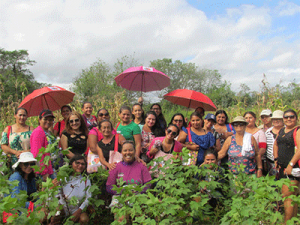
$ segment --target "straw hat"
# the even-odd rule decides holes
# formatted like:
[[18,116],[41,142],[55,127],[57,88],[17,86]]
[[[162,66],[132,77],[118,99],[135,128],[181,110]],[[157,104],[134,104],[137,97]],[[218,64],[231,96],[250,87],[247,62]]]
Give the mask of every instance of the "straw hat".
[[242,122],[246,124],[247,126],[248,124],[248,123],[243,116],[238,116],[236,117],[235,117],[231,123],[232,124],[236,122]]
[[280,110],[277,110],[273,112],[271,119],[283,119],[283,116],[284,112]]
[[34,162],[32,161],[36,162],[38,160],[36,160],[31,152],[24,152],[22,153],[21,153],[19,158],[17,162],[11,167],[14,169],[16,169],[18,167],[19,163]]

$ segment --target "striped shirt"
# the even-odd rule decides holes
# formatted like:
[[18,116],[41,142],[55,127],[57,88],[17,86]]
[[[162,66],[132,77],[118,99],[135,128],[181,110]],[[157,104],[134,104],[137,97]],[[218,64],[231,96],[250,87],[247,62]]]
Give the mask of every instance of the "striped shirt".
[[273,127],[272,127],[268,129],[265,134],[266,135],[267,145],[267,150],[266,152],[267,158],[273,161],[274,161],[273,148],[274,143],[277,135],[272,132]]

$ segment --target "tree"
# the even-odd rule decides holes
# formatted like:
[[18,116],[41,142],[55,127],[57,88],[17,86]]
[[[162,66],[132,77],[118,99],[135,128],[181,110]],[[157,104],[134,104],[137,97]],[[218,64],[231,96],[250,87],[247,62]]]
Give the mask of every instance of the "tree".
[[35,61],[29,59],[29,54],[27,50],[23,50],[7,51],[1,48],[0,51],[0,83],[2,88],[1,93],[1,105],[3,100],[8,99],[9,96],[13,95],[13,101],[18,101],[22,99],[22,95],[24,92],[29,93],[36,89],[41,88],[44,84],[36,82],[31,71],[26,67],[34,65]]

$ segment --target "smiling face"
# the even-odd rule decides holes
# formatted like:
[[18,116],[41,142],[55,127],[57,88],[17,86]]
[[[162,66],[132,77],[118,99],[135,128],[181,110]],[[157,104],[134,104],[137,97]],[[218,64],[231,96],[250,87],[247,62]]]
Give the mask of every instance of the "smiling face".
[[152,114],[148,114],[148,115],[145,120],[145,124],[150,128],[151,128],[155,125],[156,119],[156,117]]
[[183,119],[185,119],[181,117],[183,116],[177,115],[173,118],[172,123],[173,124],[177,125],[179,129],[181,129],[183,125]]
[[296,115],[292,112],[288,112],[284,114],[283,117],[283,121],[287,128],[293,128],[295,125],[296,127],[297,121]]
[[108,112],[109,111],[107,111],[104,109],[103,109],[99,111],[97,116],[98,118],[98,122],[101,122],[103,120],[110,120],[110,116]]
[[105,121],[101,123],[100,131],[104,137],[108,137],[111,136],[112,132],[112,130],[111,123],[109,121]]
[[135,150],[132,144],[130,143],[126,143],[124,144],[123,144],[122,148],[122,152],[121,152],[123,159],[124,162],[129,163],[133,162],[135,159]]
[[122,113],[119,113],[119,116],[122,122],[126,124],[130,122],[131,114],[132,113],[128,110],[125,109],[120,112]]
[[214,166],[212,165],[217,163],[217,161],[216,156],[213,154],[207,154],[204,159],[204,163],[207,164],[211,164],[209,168],[210,169]]
[[210,119],[209,120],[205,119],[204,122],[204,126],[209,129],[212,128],[215,123],[214,120]]
[[216,116],[216,120],[217,124],[222,125],[224,125],[226,121],[226,115],[223,113],[221,113]]
[[132,113],[136,119],[140,119],[142,115],[142,113],[143,111],[141,106],[139,105],[134,105],[132,109]]
[[161,110],[159,106],[157,105],[153,105],[151,109],[151,111],[154,111],[158,117],[161,113]]
[[79,117],[75,115],[71,115],[69,118],[69,122],[70,126],[71,127],[73,131],[79,131],[81,125],[80,118],[77,118]]
[[175,140],[173,139],[177,136],[178,132],[178,129],[174,126],[169,126],[166,130],[165,134],[166,136],[164,137],[170,140]]
[[86,167],[86,162],[82,159],[78,159],[80,160],[77,160],[72,163],[72,167],[76,173],[80,173],[80,174],[84,171]]
[[200,129],[201,128],[202,120],[200,117],[196,116],[192,116],[191,119],[190,123],[191,121],[191,126],[196,129]]
[[272,125],[276,128],[280,128],[284,126],[283,119],[272,119],[271,122],[272,120]]
[[23,109],[19,109],[17,113],[17,114],[14,115],[17,125],[18,124],[24,125],[26,122],[27,118],[27,114],[25,110]]
[[50,116],[48,117],[44,117],[40,119],[39,118],[39,123],[43,130],[47,131],[52,127],[53,127],[54,118]]
[[270,116],[262,115],[261,117],[261,121],[262,121],[264,125],[270,124],[271,120],[271,117]]
[[63,109],[62,107],[61,114],[63,117],[65,121],[68,117],[71,111],[70,110],[68,107],[64,107]]
[[20,169],[26,174],[31,174],[29,173],[33,172],[33,170],[32,166],[36,165],[35,164],[35,163],[33,160],[32,162],[28,162],[22,163],[19,164]]
[[244,116],[246,117],[244,117],[247,122],[248,122],[248,126],[251,127],[255,126],[256,118],[250,114],[249,113]]
[[82,109],[83,113],[88,117],[90,117],[92,113],[93,109],[92,105],[90,104],[92,103],[85,103]]

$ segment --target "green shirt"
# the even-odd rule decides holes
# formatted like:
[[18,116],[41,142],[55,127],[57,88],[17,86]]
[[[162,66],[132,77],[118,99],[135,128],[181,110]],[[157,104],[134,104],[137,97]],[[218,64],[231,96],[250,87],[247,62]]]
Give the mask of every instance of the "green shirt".
[[117,130],[117,132],[122,134],[126,140],[130,140],[134,141],[134,135],[141,134],[141,130],[139,126],[133,122],[131,122],[131,123],[125,126],[124,127],[121,123],[118,127]]

